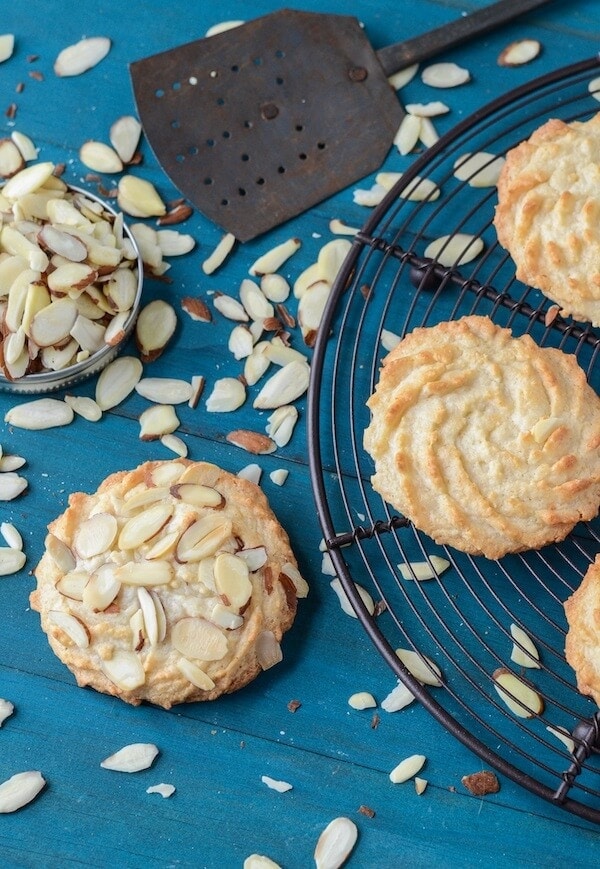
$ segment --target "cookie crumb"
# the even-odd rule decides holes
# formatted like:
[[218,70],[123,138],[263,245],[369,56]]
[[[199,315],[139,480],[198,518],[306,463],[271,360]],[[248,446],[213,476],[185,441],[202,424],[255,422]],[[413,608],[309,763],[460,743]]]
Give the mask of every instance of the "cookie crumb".
[[461,781],[465,788],[471,793],[476,796],[483,796],[492,793],[497,793],[500,789],[500,784],[496,776],[493,772],[487,770],[483,770],[473,774],[463,776]]

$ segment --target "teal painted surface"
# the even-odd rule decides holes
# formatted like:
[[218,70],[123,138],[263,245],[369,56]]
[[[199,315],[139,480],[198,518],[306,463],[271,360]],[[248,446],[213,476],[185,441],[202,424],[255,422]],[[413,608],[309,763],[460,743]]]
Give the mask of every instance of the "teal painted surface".
[[[0,865],[30,867],[83,866],[164,866],[237,867],[252,852],[266,854],[288,869],[310,866],[318,834],[334,816],[349,815],[359,826],[359,840],[349,864],[358,867],[474,867],[493,864],[502,867],[595,866],[600,858],[599,830],[535,798],[502,776],[500,793],[477,800],[461,786],[461,776],[482,768],[482,763],[416,705],[392,716],[382,712],[379,727],[371,728],[372,711],[352,711],[346,701],[355,691],[368,690],[381,702],[395,681],[357,622],[343,615],[321,569],[320,537],[306,465],[305,400],[298,402],[302,419],[288,447],[256,461],[264,468],[262,485],[290,537],[311,591],[284,643],[284,662],[241,692],[218,701],[163,711],[148,707],[134,708],[78,687],[52,654],[27,601],[33,583],[30,573],[41,554],[46,524],[64,509],[70,491],[93,491],[108,473],[169,454],[160,444],[140,442],[137,418],[148,402],[134,395],[95,425],[78,418],[69,428],[37,432],[11,430],[2,422],[0,439],[4,452],[25,455],[29,491],[15,502],[0,505],[0,520],[13,522],[23,534],[28,561],[20,575],[0,579],[0,693],[17,707],[0,731],[0,781],[23,769],[41,769],[49,784],[33,804],[0,820]],[[87,184],[76,152],[87,138],[106,140],[111,122],[134,109],[127,63],[200,36],[216,21],[260,15],[276,7],[269,3],[215,3],[155,2],[14,0],[3,8],[0,29],[17,35],[15,56],[0,66],[1,110],[14,100],[18,107],[14,122],[2,115],[3,136],[16,129],[32,137],[42,158],[66,163],[68,181]],[[192,233],[199,244],[193,253],[171,261],[170,284],[147,280],[144,299],[167,298],[179,312],[177,339],[145,373],[156,376],[206,375],[208,392],[216,378],[241,370],[225,348],[231,324],[217,315],[212,324],[194,322],[178,308],[181,297],[223,291],[234,295],[251,262],[271,246],[293,235],[302,238],[302,248],[281,271],[292,281],[312,260],[329,236],[328,223],[333,216],[359,226],[368,214],[352,202],[352,189],[372,183],[367,179],[264,237],[237,249],[215,276],[204,276],[200,266],[222,234],[197,213],[178,229]],[[599,45],[600,22],[596,0],[555,1],[542,11],[439,59],[455,60],[472,72],[473,82],[453,91],[433,92],[415,78],[402,93],[407,102],[444,99],[453,111],[435,121],[440,132],[505,90],[567,63],[591,56]],[[234,414],[208,414],[203,407],[177,407],[191,458],[212,460],[235,472],[256,459],[224,442],[231,428],[264,428],[267,414],[253,411],[250,400]],[[353,7],[376,46],[440,25],[479,3],[364,0]],[[109,35],[114,42],[110,54],[97,68],[75,79],[56,79],[51,66],[60,49],[86,35]],[[102,758],[133,741],[154,741],[162,752],[150,771],[128,776],[100,769]],[[519,37],[539,37],[544,52],[533,64],[517,69],[499,69],[495,59],[506,44]],[[426,754],[428,789],[418,798],[411,783],[392,786],[387,774],[403,757],[416,752]],[[136,172],[154,182],[166,201],[178,195],[144,143],[144,163]],[[292,791],[280,795],[260,782],[262,774],[293,783]],[[178,788],[170,799],[146,794],[147,786],[168,781]],[[412,161],[391,149],[384,168],[399,172]],[[283,488],[273,485],[267,474],[280,466],[291,472]],[[0,420],[8,408],[22,399],[0,394]],[[347,3],[330,2],[327,11],[348,13]],[[72,391],[93,395],[93,380]],[[371,820],[357,811],[362,804],[376,811]],[[294,714],[287,707],[294,698],[303,704]],[[43,82],[29,76],[33,70],[43,72]]]

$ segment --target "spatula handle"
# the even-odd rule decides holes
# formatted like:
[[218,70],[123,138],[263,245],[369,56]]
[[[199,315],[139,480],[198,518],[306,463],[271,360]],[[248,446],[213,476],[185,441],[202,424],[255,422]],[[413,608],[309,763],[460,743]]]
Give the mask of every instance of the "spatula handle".
[[500,26],[525,13],[543,5],[550,0],[500,0],[432,31],[379,50],[376,53],[386,75],[390,75],[412,64],[426,60],[445,50],[451,49],[474,37],[482,35]]

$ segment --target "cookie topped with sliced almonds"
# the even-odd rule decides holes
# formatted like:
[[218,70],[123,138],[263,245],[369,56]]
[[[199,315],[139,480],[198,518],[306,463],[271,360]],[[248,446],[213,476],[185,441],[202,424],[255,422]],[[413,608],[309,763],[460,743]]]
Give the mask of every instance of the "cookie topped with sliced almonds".
[[301,576],[287,536],[258,486],[208,463],[180,460],[144,463],[134,470],[117,472],[106,479],[94,494],[73,493],[66,511],[50,524],[43,555],[35,571],[38,586],[31,594],[31,606],[41,614],[41,624],[56,655],[74,674],[78,683],[137,705],[144,700],[167,708],[182,702],[209,700],[241,688],[261,672],[282,660],[280,641],[293,622],[298,598],[307,596],[308,586]]

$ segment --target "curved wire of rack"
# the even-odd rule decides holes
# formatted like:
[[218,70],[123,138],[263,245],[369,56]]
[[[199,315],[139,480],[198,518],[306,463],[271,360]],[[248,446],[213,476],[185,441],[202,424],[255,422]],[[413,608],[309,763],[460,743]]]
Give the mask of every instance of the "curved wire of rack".
[[[566,626],[563,603],[578,585],[600,547],[600,522],[581,523],[564,542],[492,561],[438,545],[395,512],[369,486],[373,466],[361,443],[369,418],[365,402],[373,391],[390,334],[403,337],[411,329],[470,314],[485,314],[517,334],[529,333],[541,346],[553,346],[576,355],[592,386],[600,392],[600,336],[590,326],[554,315],[554,306],[537,291],[516,281],[511,259],[497,242],[493,225],[496,187],[474,187],[472,177],[456,178],[455,165],[475,151],[501,157],[550,118],[586,120],[597,112],[600,93],[591,94],[588,85],[598,73],[600,60],[593,58],[542,77],[490,103],[447,133],[405,172],[356,237],[330,296],[315,347],[308,407],[309,453],[312,485],[321,526],[336,572],[366,632],[395,674],[448,730],[496,769],[543,798],[583,818],[600,823],[600,713],[594,703],[576,690],[575,678],[563,655]],[[511,669],[543,699],[543,709],[529,708],[515,697],[523,717],[512,712],[497,691],[492,675],[499,668]],[[468,263],[462,253],[450,267],[424,253],[432,239],[465,233],[465,253],[474,237],[483,241],[483,251]],[[426,666],[441,671],[441,686],[427,688],[405,668],[395,651],[399,646],[416,651]],[[528,634],[539,652],[539,668],[519,668],[511,659],[514,623]],[[363,585],[380,604],[372,616],[366,608],[355,584]],[[413,563],[427,562],[433,579],[416,581]],[[435,184],[422,199],[415,195],[423,177]],[[433,554],[447,559],[451,566],[440,575]]]

